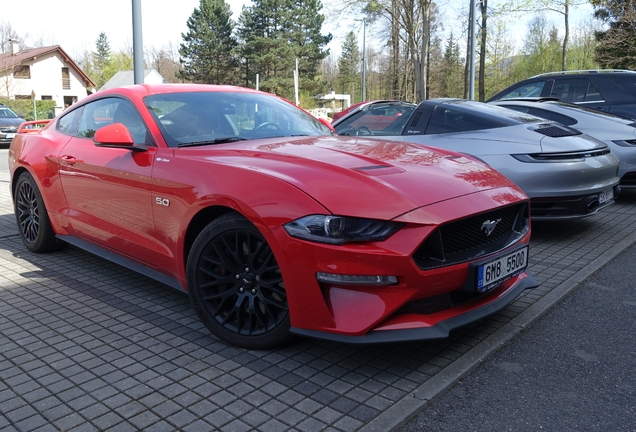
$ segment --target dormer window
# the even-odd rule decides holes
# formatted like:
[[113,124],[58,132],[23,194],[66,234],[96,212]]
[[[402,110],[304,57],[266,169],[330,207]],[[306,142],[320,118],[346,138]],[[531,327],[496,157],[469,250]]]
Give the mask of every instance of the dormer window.
[[21,79],[29,79],[31,78],[30,73],[30,66],[28,65],[19,65],[14,67],[14,78]]

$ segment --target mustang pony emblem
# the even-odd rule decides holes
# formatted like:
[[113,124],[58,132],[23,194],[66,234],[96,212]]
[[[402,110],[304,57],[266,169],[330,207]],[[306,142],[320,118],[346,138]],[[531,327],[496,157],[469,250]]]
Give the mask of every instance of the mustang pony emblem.
[[485,236],[490,236],[499,222],[501,221],[501,218],[500,218],[496,220],[488,220],[483,223],[481,227],[481,231],[482,231],[487,235]]

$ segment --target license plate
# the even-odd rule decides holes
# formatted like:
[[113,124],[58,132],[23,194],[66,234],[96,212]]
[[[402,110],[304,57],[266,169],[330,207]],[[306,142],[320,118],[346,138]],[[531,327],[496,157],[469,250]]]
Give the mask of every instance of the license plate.
[[17,134],[13,133],[9,133],[5,134],[6,139],[11,139]]
[[479,266],[477,270],[477,291],[483,293],[496,286],[508,279],[522,272],[527,267],[528,257],[528,246],[522,248],[501,257]]
[[603,190],[599,195],[599,204],[602,204],[609,201],[613,200],[614,196],[613,193],[613,189]]

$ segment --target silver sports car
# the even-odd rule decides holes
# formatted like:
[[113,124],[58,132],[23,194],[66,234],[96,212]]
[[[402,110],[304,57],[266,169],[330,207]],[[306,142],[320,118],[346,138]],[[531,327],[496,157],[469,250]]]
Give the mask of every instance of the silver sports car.
[[589,216],[612,204],[620,189],[618,175],[619,160],[604,143],[568,126],[541,118],[489,104],[459,99],[431,99],[418,104],[381,101],[361,105],[333,123],[335,130],[342,135],[356,135],[366,138],[386,138],[458,151],[481,160],[505,175],[523,189],[531,199],[531,214],[534,219],[559,219]]
[[493,104],[501,106],[560,123],[574,128],[607,144],[620,161],[618,174],[621,187],[636,187],[636,122],[632,119],[627,119],[605,112],[577,105],[561,102],[552,98],[535,98],[533,99],[513,99],[491,102]]

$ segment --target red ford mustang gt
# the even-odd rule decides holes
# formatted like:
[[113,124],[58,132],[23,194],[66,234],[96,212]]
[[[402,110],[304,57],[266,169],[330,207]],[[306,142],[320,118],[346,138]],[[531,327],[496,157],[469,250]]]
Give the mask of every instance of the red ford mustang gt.
[[530,233],[528,199],[514,184],[485,165],[458,154],[403,143],[334,136],[328,127],[300,109],[273,95],[236,87],[189,85],[139,85],[99,92],[74,105],[39,131],[18,133],[10,147],[11,188],[19,232],[26,247],[34,252],[51,251],[69,243],[189,293],[195,311],[211,332],[230,343],[249,348],[266,348],[282,343],[294,334],[352,343],[394,342],[447,337],[449,330],[481,318],[504,307],[527,288],[538,285],[526,271]]

